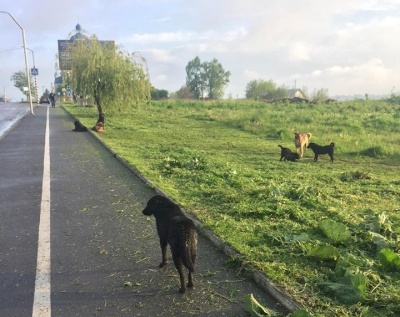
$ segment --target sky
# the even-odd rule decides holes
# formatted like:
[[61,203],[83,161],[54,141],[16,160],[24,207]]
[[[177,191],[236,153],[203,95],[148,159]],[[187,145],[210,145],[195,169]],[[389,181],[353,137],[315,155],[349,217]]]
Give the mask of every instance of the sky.
[[[79,22],[86,35],[95,35],[101,40],[113,40],[123,51],[137,52],[146,59],[152,86],[174,92],[186,84],[186,65],[197,56],[203,62],[217,59],[226,71],[231,73],[225,92],[225,98],[244,98],[247,83],[253,80],[272,80],[279,86],[302,89],[310,95],[317,90],[326,89],[330,97],[364,95],[375,96],[389,95],[400,91],[400,0],[335,0],[331,1],[311,0],[204,0],[200,1],[188,0],[36,0],[0,0],[0,11],[9,12],[25,31],[29,68],[33,67],[33,56],[40,75],[36,77],[40,95],[53,84],[55,75],[59,73],[57,60],[58,40],[66,40],[75,33],[75,27]],[[18,102],[24,96],[14,85],[11,76],[16,72],[25,70],[22,31],[8,14],[0,12],[0,95]]]

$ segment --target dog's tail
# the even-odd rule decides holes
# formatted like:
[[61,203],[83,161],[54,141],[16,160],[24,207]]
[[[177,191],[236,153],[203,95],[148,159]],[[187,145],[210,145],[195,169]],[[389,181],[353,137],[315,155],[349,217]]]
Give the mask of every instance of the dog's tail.
[[332,148],[336,145],[335,144],[334,142],[331,142],[330,145]]
[[183,263],[186,268],[191,272],[193,273],[195,270],[195,261],[197,254],[197,232],[195,228],[191,229],[193,230],[191,234],[187,236],[187,239],[185,245],[185,255],[183,259]]
[[308,139],[311,139],[312,135],[311,133],[307,133]]
[[282,145],[278,145],[278,147],[283,148]]

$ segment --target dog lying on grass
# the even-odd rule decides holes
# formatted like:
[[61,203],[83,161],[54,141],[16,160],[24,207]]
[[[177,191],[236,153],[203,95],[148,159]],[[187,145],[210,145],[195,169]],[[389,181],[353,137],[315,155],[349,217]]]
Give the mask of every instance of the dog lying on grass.
[[71,131],[80,132],[84,132],[88,131],[87,129],[80,121],[76,120],[74,123],[75,127],[76,128]]
[[299,156],[303,158],[305,150],[308,145],[309,141],[311,138],[311,133],[304,133],[296,132],[295,135],[295,142],[296,152],[301,155]]
[[294,153],[288,148],[282,147],[281,145],[277,145],[281,148],[281,153],[280,162],[283,158],[285,162],[287,160],[291,161],[295,162],[295,161],[300,159],[300,157],[298,153]]
[[314,158],[315,163],[318,159],[318,156],[321,155],[328,154],[330,157],[330,162],[333,162],[334,160],[334,145],[335,145],[332,141],[330,144],[325,146],[321,146],[315,143],[310,143],[307,148],[311,148],[315,155]]
[[96,132],[104,132],[104,123],[100,122],[99,122],[94,126],[93,126],[92,130]]
[[146,216],[154,215],[162,253],[162,262],[158,265],[163,268],[166,264],[166,252],[167,244],[170,245],[173,261],[175,266],[179,274],[180,280],[180,293],[185,293],[186,290],[185,279],[183,272],[183,265],[189,270],[187,287],[193,287],[193,275],[195,267],[195,262],[197,254],[197,232],[193,221],[186,217],[178,205],[174,203],[167,198],[160,195],[156,195],[149,200],[143,212]]

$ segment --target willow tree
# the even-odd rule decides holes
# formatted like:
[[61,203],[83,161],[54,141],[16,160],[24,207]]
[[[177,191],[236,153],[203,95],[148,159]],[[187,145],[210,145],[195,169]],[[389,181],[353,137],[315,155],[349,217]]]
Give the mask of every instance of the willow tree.
[[141,102],[150,100],[150,89],[151,87],[146,62],[138,53],[129,53],[121,50],[119,47],[109,43],[100,41],[94,36],[89,39],[80,40],[76,40],[70,45],[71,69],[68,74],[70,82],[75,89],[76,93],[93,98],[98,110],[99,118],[105,113],[127,110]]

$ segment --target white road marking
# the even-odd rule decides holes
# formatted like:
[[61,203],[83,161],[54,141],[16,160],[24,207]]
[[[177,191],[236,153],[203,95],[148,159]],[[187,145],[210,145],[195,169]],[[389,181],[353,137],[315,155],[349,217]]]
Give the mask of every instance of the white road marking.
[[39,229],[37,263],[33,308],[32,317],[47,317],[51,316],[51,283],[50,279],[51,275],[50,250],[50,164],[49,131],[49,107],[47,107],[46,129],[45,136],[44,161],[41,205]]

